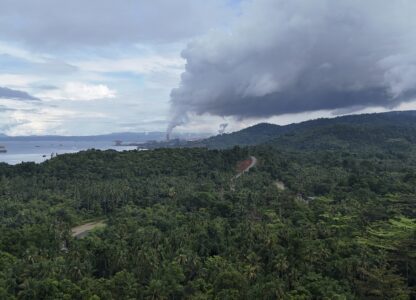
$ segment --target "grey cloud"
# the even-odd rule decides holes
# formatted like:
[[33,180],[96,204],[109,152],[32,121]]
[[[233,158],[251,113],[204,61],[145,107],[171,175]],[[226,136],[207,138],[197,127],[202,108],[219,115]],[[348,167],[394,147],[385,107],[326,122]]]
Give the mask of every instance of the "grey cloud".
[[41,90],[55,90],[60,89],[57,86],[53,85],[39,85],[35,87]]
[[36,62],[20,57],[16,57],[12,55],[8,54],[0,54],[0,63],[1,69],[3,73],[14,73],[18,72],[21,73],[23,72],[27,74],[29,73],[36,74],[44,74],[46,73],[54,75],[67,75],[72,74],[80,70],[78,67],[71,65],[61,60],[42,57],[42,62]]
[[119,122],[116,124],[122,126],[127,127],[141,127],[149,125],[159,125],[161,126],[166,124],[166,120],[164,119],[159,119],[155,120],[145,120],[138,122]]
[[34,73],[35,72],[43,73],[46,72],[52,74],[59,74],[59,75],[75,73],[79,70],[77,67],[59,60],[56,60],[48,59],[41,63],[31,63],[31,67]]
[[11,89],[3,87],[0,87],[0,100],[1,98],[5,99],[24,100],[34,101],[39,100],[39,99],[31,95],[26,92],[18,90]]
[[229,32],[213,32],[190,43],[182,53],[187,62],[186,70],[182,77],[180,86],[171,92],[172,118],[169,130],[187,121],[189,113],[231,116],[238,118],[261,117],[325,109],[343,109],[357,107],[380,106],[391,108],[416,97],[416,20],[412,15],[416,8],[416,2],[409,0],[392,1],[382,0],[359,1],[355,0],[319,0],[315,1],[301,0],[259,0],[246,3],[240,18]]
[[174,0],[133,0],[126,1],[108,0],[75,0],[67,1],[45,0],[30,1],[24,0],[2,0],[0,10],[0,38],[20,41],[38,48],[57,47],[61,48],[78,45],[87,46],[106,45],[126,42],[130,43],[150,41],[175,41],[195,35],[205,31],[215,24],[227,21],[231,10],[228,4],[229,0]]
[[16,127],[22,125],[28,124],[30,122],[26,121],[20,121],[12,120],[14,121],[8,120],[10,121],[6,124],[2,124],[0,120],[0,134],[5,133],[10,130],[11,130]]
[[16,109],[11,108],[1,105],[0,106],[0,112],[3,112],[16,111]]

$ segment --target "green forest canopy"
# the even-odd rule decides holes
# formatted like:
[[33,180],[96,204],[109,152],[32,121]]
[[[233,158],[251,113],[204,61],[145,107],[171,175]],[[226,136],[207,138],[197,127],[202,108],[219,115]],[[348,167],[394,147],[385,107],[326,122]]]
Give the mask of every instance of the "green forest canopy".
[[[383,123],[372,126],[361,124],[336,124],[294,132],[256,146],[218,150],[198,148],[122,152],[93,150],[59,156],[41,164],[25,163],[13,166],[0,163],[0,299],[415,299],[416,273],[416,219],[415,198],[416,176],[416,152],[412,126],[403,125],[396,127]],[[71,236],[71,227],[96,219],[106,219],[107,226],[79,240]],[[234,181],[235,165],[252,155],[259,159],[256,167]],[[280,191],[275,184],[279,179],[287,188]]]

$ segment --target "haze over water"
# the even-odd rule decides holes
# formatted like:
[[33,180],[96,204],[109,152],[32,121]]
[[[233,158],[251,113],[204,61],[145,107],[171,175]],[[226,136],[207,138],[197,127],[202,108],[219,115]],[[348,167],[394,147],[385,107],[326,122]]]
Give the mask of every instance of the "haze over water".
[[95,149],[105,150],[112,149],[119,151],[130,150],[136,149],[136,146],[114,146],[114,141],[65,141],[57,140],[55,141],[1,141],[0,144],[6,147],[8,153],[0,153],[0,162],[4,162],[10,164],[17,164],[23,162],[33,162],[40,163],[51,158],[51,154],[55,155],[58,154],[73,153],[94,148]]

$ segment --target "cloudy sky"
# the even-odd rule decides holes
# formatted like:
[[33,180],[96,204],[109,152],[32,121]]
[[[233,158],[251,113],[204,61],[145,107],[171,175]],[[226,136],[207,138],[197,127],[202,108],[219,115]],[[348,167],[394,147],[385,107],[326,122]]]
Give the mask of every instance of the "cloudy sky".
[[415,109],[416,63],[416,21],[412,15],[416,8],[416,1],[359,0],[209,0],[88,0],[0,0],[0,132],[12,135],[43,134],[83,135],[125,131],[163,131],[167,128],[191,132],[215,132],[221,124],[230,123],[226,130],[234,130],[262,121],[283,124],[313,118],[360,112],[386,111],[394,109]]

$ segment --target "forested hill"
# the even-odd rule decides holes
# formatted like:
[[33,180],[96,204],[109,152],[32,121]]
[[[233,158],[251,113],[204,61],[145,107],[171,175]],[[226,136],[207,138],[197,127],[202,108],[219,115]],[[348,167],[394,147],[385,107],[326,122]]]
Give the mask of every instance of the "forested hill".
[[193,147],[207,147],[213,149],[219,149],[228,148],[232,147],[236,145],[242,146],[255,145],[264,143],[291,130],[289,126],[281,126],[273,124],[263,123],[258,124],[236,132],[214,136],[200,141],[189,142],[186,146]]
[[[0,162],[0,299],[270,299],[401,299],[416,300],[416,187],[415,112],[355,116],[317,120],[288,126],[258,125],[232,135],[235,139],[257,137],[259,145],[226,149],[187,148],[121,152],[92,150],[57,156],[41,164],[27,163],[12,166]],[[72,228],[91,222],[105,224],[81,238],[74,237]],[[236,178],[236,167],[253,155],[258,163],[250,171]]]
[[226,148],[238,145],[256,145],[264,143],[273,143],[277,145],[286,145],[297,148],[311,148],[322,147],[341,148],[348,145],[364,143],[376,143],[380,142],[385,143],[405,144],[408,142],[415,142],[416,138],[416,111],[405,111],[403,112],[397,112],[366,114],[345,116],[328,119],[319,119],[283,126],[261,123],[234,133],[215,136],[193,144],[213,148]]
[[403,151],[413,149],[416,144],[416,126],[391,125],[351,124],[336,124],[331,125],[291,132],[270,140],[267,143],[282,149],[303,150],[316,151],[314,150],[339,151],[370,151],[374,153],[381,151]]
[[272,124],[262,123],[244,129],[236,132],[214,136],[200,141],[182,142],[177,141],[169,143],[162,142],[158,143],[143,145],[150,148],[171,147],[206,147],[210,149],[221,149],[230,148],[237,145],[241,146],[256,145],[267,143],[272,143],[276,145],[289,146],[292,148],[305,148],[328,147],[338,149],[352,144],[356,144],[372,142],[387,142],[387,140],[397,145],[402,143],[413,142],[416,131],[416,111],[404,111],[402,112],[394,112],[354,115],[344,116],[333,118],[325,118],[313,120],[282,126]]

